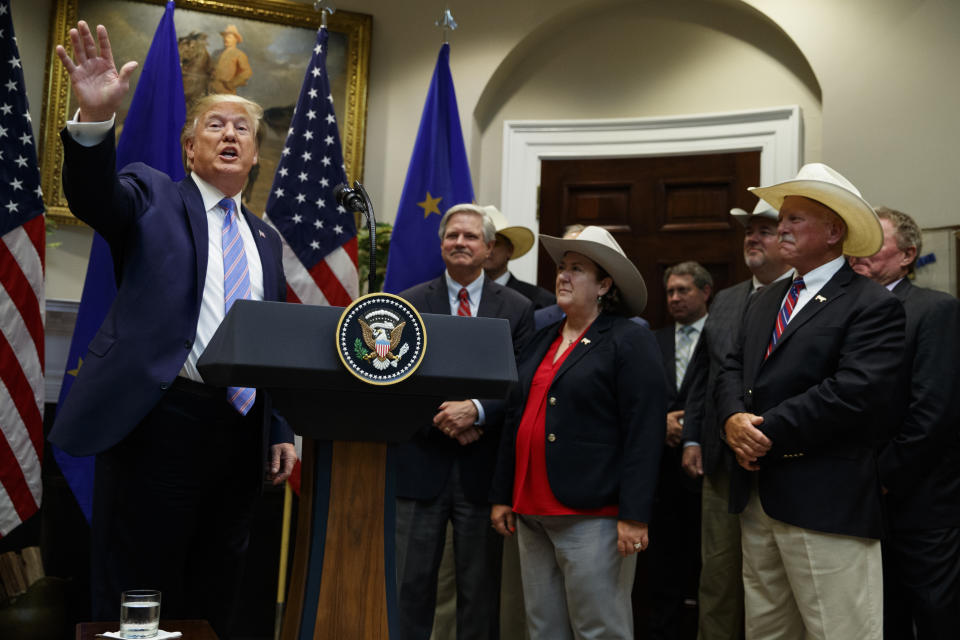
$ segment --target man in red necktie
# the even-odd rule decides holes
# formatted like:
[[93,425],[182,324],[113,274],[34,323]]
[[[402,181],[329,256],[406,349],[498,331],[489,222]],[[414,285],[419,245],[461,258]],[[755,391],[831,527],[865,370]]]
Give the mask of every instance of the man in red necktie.
[[803,166],[794,180],[750,190],[779,210],[779,248],[784,261],[795,269],[804,286],[788,279],[764,288],[749,305],[735,347],[726,358],[717,381],[716,400],[725,438],[739,465],[731,480],[730,510],[741,515],[746,639],[773,638],[882,638],[881,495],[874,445],[884,437],[902,401],[895,389],[903,355],[905,317],[901,303],[881,286],[853,272],[843,255],[866,256],[878,251],[884,238],[876,214],[850,182],[828,166],[817,163]]
[[[425,425],[412,440],[397,447],[397,566],[401,640],[428,640],[432,630],[437,591],[437,579],[448,522],[452,523],[455,543],[457,599],[457,639],[495,640],[499,633],[499,605],[502,538],[490,528],[488,495],[503,419],[503,399],[455,399],[441,403],[431,425]],[[414,286],[399,294],[422,313],[505,318],[510,323],[515,352],[519,351],[533,331],[533,305],[524,295],[484,277],[483,265],[494,245],[496,229],[486,207],[460,203],[448,209],[440,223],[441,254],[447,269],[439,278]],[[463,340],[469,340],[470,320],[464,320]]]

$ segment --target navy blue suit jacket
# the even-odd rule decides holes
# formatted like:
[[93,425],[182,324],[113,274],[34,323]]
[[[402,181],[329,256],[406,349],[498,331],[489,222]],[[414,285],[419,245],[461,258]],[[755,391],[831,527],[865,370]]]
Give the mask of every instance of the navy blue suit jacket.
[[901,390],[905,399],[905,412],[896,429],[896,435],[880,449],[879,462],[881,482],[889,492],[886,497],[890,522],[894,529],[934,529],[960,526],[960,370],[960,301],[947,294],[913,285],[905,278],[892,291],[902,301],[906,314],[906,351],[901,369]]
[[770,438],[773,447],[759,461],[760,471],[749,472],[737,466],[731,482],[730,511],[742,512],[751,494],[751,474],[755,474],[762,508],[771,517],[792,525],[828,533],[874,538],[882,537],[883,522],[876,447],[889,433],[891,422],[902,410],[902,400],[897,388],[898,370],[903,366],[905,315],[901,303],[881,286],[858,274],[845,264],[790,321],[769,357],[764,357],[781,303],[792,281],[788,279],[763,288],[748,306],[735,346],[725,359],[716,387],[717,416],[723,423],[732,413],[748,411],[765,419],[758,428]]
[[[547,476],[551,489],[560,502],[574,509],[593,509],[618,504],[620,518],[650,523],[663,439],[665,408],[665,379],[656,342],[650,331],[623,317],[600,315],[573,349],[559,369],[549,388],[545,422]],[[502,439],[490,500],[498,504],[513,504],[516,435],[534,375],[554,340],[560,325],[556,323],[537,332],[521,356],[519,384],[511,394],[504,435]]]
[[[484,435],[477,441],[464,447],[428,423],[424,425],[411,441],[398,445],[395,450],[397,463],[397,497],[422,500],[432,500],[446,487],[454,461],[459,460],[460,479],[465,495],[470,501],[480,504],[486,503],[504,417],[504,399],[480,399],[485,414]],[[502,318],[509,321],[515,354],[525,345],[533,331],[533,309],[531,301],[519,293],[485,278],[477,313],[478,317]],[[422,313],[450,314],[451,310],[445,276],[412,287],[398,294]]]
[[[48,439],[71,455],[82,456],[103,452],[123,440],[163,396],[176,377],[193,346],[207,267],[208,225],[200,191],[191,177],[175,183],[165,174],[138,162],[117,173],[113,133],[95,147],[81,147],[63,130],[65,158],[63,177],[65,192],[72,212],[102,235],[111,248],[119,292],[96,336],[92,339],[73,386],[58,414]],[[281,242],[276,232],[244,208],[243,214],[252,231],[262,263],[264,300],[283,301],[287,292],[281,262]],[[292,432],[287,424],[270,410],[269,398],[264,394],[264,419],[271,443],[292,442]]]

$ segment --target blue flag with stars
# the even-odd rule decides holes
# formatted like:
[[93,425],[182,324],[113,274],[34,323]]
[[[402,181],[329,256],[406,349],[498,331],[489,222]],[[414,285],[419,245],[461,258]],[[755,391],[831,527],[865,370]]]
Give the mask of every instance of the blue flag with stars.
[[[139,161],[167,174],[175,181],[185,176],[179,137],[185,121],[186,111],[177,39],[174,22],[174,4],[172,0],[167,4],[144,62],[117,147],[116,156],[117,168]],[[95,233],[58,404],[62,405],[80,368],[90,342],[104,320],[117,293],[111,252],[105,240]],[[55,458],[83,513],[89,524],[92,514],[94,457],[72,457],[51,444]]]
[[321,27],[304,79],[266,207],[266,219],[276,227],[296,259],[284,248],[284,271],[289,286],[288,301],[346,307],[358,293],[356,225],[353,214],[337,203],[332,191],[336,186],[347,181],[326,66],[328,30]]
[[392,234],[383,291],[394,293],[439,276],[445,269],[440,253],[439,223],[444,211],[456,204],[474,202],[474,195],[449,63],[449,44],[444,43],[441,48],[427,96]]

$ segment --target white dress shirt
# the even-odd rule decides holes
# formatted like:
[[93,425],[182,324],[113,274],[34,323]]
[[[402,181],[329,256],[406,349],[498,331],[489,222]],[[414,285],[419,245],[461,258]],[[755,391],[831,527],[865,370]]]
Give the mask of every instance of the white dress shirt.
[[[485,277],[482,270],[480,276],[466,286],[468,296],[471,315],[475,317],[479,306]],[[459,305],[459,290],[465,286],[457,282],[450,276],[449,272],[445,271],[445,279],[447,286],[451,315],[458,315]],[[482,426],[485,422],[485,413],[481,403],[476,399],[471,399],[477,410],[478,416],[475,425]]]

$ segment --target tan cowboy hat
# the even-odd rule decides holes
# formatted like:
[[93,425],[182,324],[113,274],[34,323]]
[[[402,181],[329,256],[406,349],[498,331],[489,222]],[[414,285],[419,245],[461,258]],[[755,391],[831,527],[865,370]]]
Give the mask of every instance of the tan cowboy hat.
[[490,205],[483,208],[491,218],[494,223],[497,233],[503,236],[509,240],[513,247],[513,253],[510,259],[516,259],[527,253],[533,246],[535,237],[533,231],[528,228],[521,226],[511,226],[506,217],[494,206]]
[[233,34],[236,38],[238,43],[243,43],[243,38],[235,25],[232,24],[227,26],[225,30],[220,33],[221,36],[224,36],[228,34]]
[[647,290],[643,278],[638,270],[606,228],[595,226],[587,226],[574,238],[567,239],[545,235],[540,236],[541,243],[556,263],[560,262],[564,254],[571,251],[582,254],[595,262],[609,274],[620,291],[625,303],[636,316],[644,310],[647,299]]
[[779,215],[778,210],[773,207],[763,199],[760,199],[752,212],[748,212],[740,208],[732,208],[729,213],[745,227],[752,217],[758,216],[770,219],[776,222]]
[[766,187],[754,187],[747,189],[779,210],[787,196],[803,196],[816,201],[831,209],[844,220],[847,228],[847,234],[842,248],[845,255],[857,257],[866,257],[875,254],[883,246],[883,232],[879,220],[871,206],[865,201],[855,186],[833,169],[823,163],[812,163],[802,166],[795,179]]

